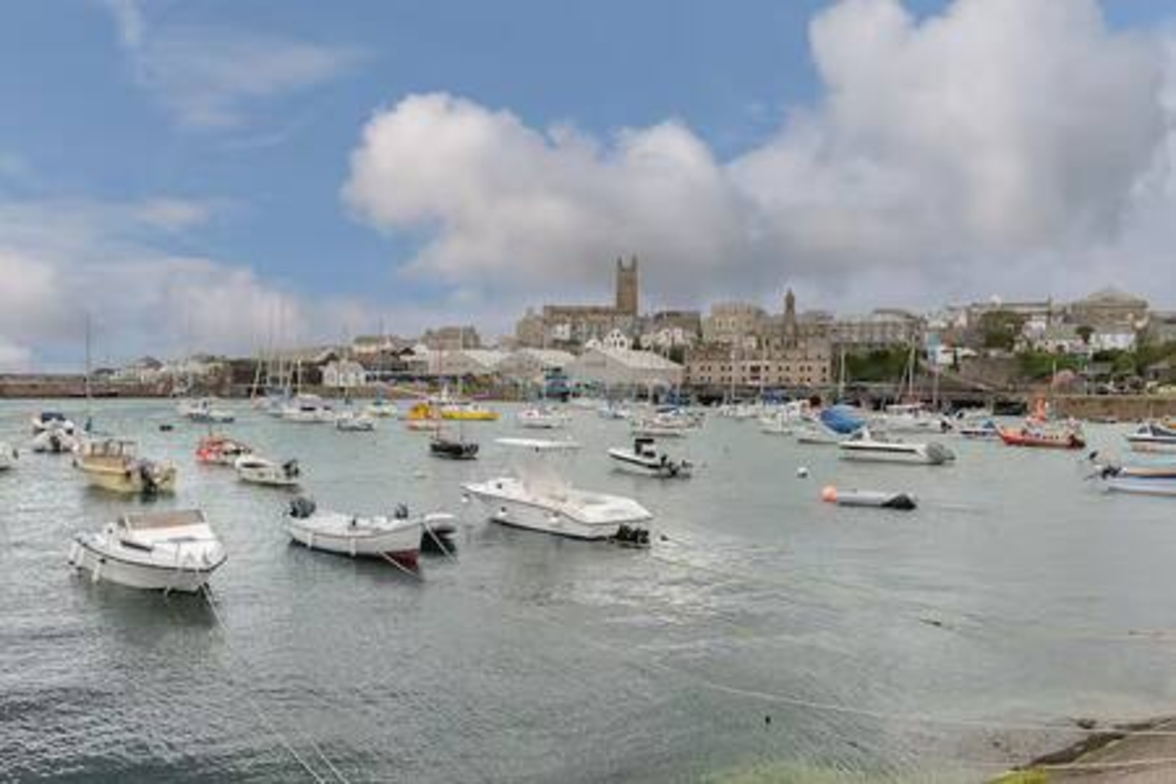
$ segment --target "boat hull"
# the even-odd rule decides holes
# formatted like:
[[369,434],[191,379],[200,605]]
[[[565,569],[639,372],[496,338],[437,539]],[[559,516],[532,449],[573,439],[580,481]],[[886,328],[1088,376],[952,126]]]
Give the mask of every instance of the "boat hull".
[[212,574],[222,562],[203,568],[176,568],[134,561],[102,546],[102,537],[91,535],[80,535],[75,539],[69,560],[70,564],[80,571],[87,573],[93,582],[107,582],[139,589],[195,593],[208,583]]
[[1165,438],[1128,436],[1127,439],[1129,447],[1132,451],[1143,453],[1176,453],[1176,439],[1171,439]]
[[602,541],[615,537],[622,525],[631,525],[649,522],[652,517],[646,509],[626,500],[600,496],[596,497],[627,502],[628,506],[625,512],[610,515],[607,519],[586,520],[577,518],[560,510],[553,504],[542,504],[522,498],[512,490],[518,487],[512,480],[492,480],[484,483],[464,485],[466,492],[485,506],[491,521],[507,526],[581,540]]
[[89,485],[103,490],[122,494],[167,493],[175,492],[176,470],[172,467],[165,468],[154,481],[153,485],[149,486],[138,471],[131,469],[110,469],[103,467],[90,467],[79,463],[78,468],[84,475]]
[[1002,429],[997,432],[1005,445],[1018,447],[1069,450],[1085,448],[1085,440],[1076,434],[1071,434],[1063,436],[1039,436],[1018,431],[1010,431]]
[[692,467],[679,461],[668,461],[664,463],[643,459],[626,450],[610,449],[608,452],[613,469],[636,475],[657,478],[689,478],[692,473]]
[[345,526],[335,526],[317,525],[312,518],[308,521],[290,520],[287,524],[287,530],[292,540],[311,549],[352,557],[389,557],[406,566],[415,566],[418,560],[421,539],[424,528],[420,521],[409,522],[392,530],[382,530],[357,526],[354,531],[348,531]]
[[868,462],[879,462],[899,464],[922,465],[940,465],[946,463],[948,459],[935,456],[922,449],[916,448],[907,449],[859,447],[855,445],[841,444],[839,455],[841,459],[849,461]]
[[1169,477],[1146,477],[1118,476],[1103,478],[1103,484],[1105,489],[1110,492],[1144,495],[1165,496],[1172,497],[1176,496],[1176,479]]

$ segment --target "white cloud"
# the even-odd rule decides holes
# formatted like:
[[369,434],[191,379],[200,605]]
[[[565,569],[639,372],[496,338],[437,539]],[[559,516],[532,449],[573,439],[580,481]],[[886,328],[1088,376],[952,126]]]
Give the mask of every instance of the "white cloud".
[[354,47],[318,44],[270,34],[261,34],[210,27],[165,25],[156,29],[149,26],[141,4],[135,0],[104,0],[119,32],[120,42],[131,61],[136,80],[169,109],[179,124],[187,127],[221,129],[243,126],[259,103],[270,103],[283,97],[329,82],[354,69],[365,55]]
[[1159,279],[1176,286],[1176,267],[1159,261],[1176,236],[1157,216],[1172,215],[1166,135],[1172,120],[1172,78],[1157,37],[1109,31],[1094,0],[957,0],[940,14],[918,21],[895,0],[845,0],[815,17],[810,30],[812,52],[825,92],[815,107],[793,108],[775,136],[731,161],[721,161],[685,126],[676,120],[598,140],[565,128],[531,129],[513,114],[443,94],[413,95],[371,118],[353,155],[343,197],[357,216],[384,231],[422,233],[426,241],[407,269],[456,285],[534,291],[606,277],[609,258],[633,251],[647,259],[648,289],[704,301],[719,292],[753,296],[795,281],[830,302],[862,304],[888,299],[928,305],[940,297],[1007,293],[1068,295],[1113,280],[1145,289]]
[[210,216],[200,204],[169,197],[129,203],[108,203],[44,201],[0,202],[0,369],[23,369],[44,363],[77,365],[80,360],[85,314],[92,315],[98,355],[118,362],[146,352],[172,355],[189,349],[250,354],[265,344],[290,345],[336,337],[346,318],[361,326],[376,321],[364,304],[327,297],[310,301],[283,286],[262,279],[248,266],[223,260],[177,255],[165,249],[171,238]]

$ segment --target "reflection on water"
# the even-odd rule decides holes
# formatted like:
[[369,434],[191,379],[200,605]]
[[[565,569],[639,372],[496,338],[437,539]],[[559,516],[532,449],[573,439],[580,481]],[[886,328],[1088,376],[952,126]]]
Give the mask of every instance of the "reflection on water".
[[[973,780],[1010,759],[1066,739],[1053,733],[1001,732],[1000,723],[1060,721],[1078,715],[1122,717],[1168,712],[1173,700],[1168,643],[1176,536],[1167,499],[1104,497],[1086,483],[1073,455],[1006,450],[992,443],[952,442],[960,460],[949,468],[838,464],[835,451],[760,434],[754,424],[717,420],[673,447],[701,466],[690,481],[660,482],[612,472],[603,449],[627,442],[626,425],[577,411],[571,429],[586,448],[570,468],[581,485],[634,496],[656,514],[652,551],[625,550],[486,525],[461,498],[460,483],[492,476],[508,463],[493,436],[514,433],[513,418],[465,427],[483,446],[478,462],[431,460],[426,439],[384,419],[377,433],[340,433],[329,427],[282,424],[238,407],[239,421],[226,430],[273,457],[300,459],[308,491],[322,505],[371,515],[405,503],[415,511],[447,510],[459,516],[455,557],[423,557],[418,575],[291,546],[281,524],[290,493],[239,484],[230,468],[195,466],[191,452],[206,428],[178,422],[171,433],[157,427],[175,419],[166,403],[110,401],[95,405],[100,428],[140,439],[142,455],[180,465],[177,494],[140,503],[86,488],[67,457],[27,454],[0,485],[0,771],[19,777],[275,780],[306,775],[283,746],[283,737],[325,773],[324,757],[352,780],[838,780],[850,774]],[[215,615],[199,596],[162,596],[91,583],[66,567],[69,540],[140,504],[155,508],[200,506],[225,542],[230,558],[214,579]],[[913,491],[923,503],[910,515],[834,507],[816,500],[825,485]],[[0,439],[23,441],[32,403],[0,404]],[[1092,447],[1116,450],[1120,427],[1092,429]]]

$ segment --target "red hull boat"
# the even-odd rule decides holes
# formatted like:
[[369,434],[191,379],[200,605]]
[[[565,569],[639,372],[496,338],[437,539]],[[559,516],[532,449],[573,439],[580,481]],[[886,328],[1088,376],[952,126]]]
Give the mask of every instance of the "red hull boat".
[[1085,447],[1085,440],[1079,433],[1071,431],[1059,432],[1052,432],[1023,428],[1017,429],[999,428],[998,431],[1001,439],[1005,444],[1010,446],[1061,449],[1081,449]]

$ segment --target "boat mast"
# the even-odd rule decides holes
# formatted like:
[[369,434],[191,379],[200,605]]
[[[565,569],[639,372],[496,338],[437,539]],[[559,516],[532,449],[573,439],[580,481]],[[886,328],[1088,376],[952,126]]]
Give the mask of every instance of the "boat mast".
[[92,424],[92,401],[91,378],[91,316],[89,311],[85,312],[85,364],[84,389],[86,400],[86,421],[84,427],[85,432],[90,432]]
[[844,402],[846,378],[846,349],[844,343],[840,347],[840,354],[838,386],[838,393],[837,402]]

